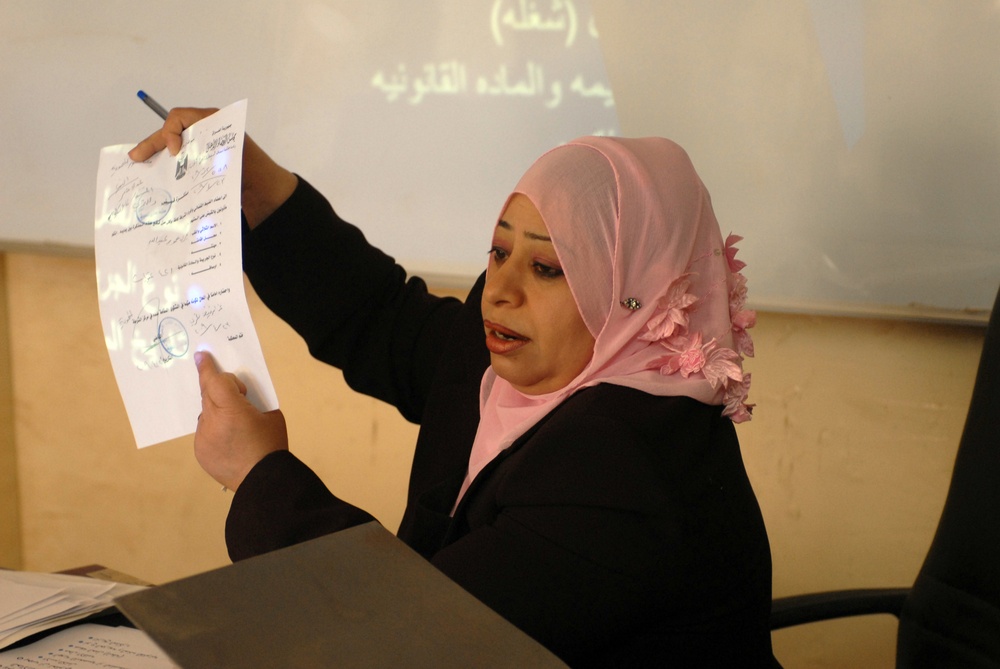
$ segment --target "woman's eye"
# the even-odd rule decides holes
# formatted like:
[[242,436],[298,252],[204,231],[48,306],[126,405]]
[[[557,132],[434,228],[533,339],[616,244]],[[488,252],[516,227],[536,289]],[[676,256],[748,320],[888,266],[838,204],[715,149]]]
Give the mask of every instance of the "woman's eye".
[[507,252],[503,249],[499,247],[495,246],[490,249],[489,254],[493,260],[498,261],[502,261],[507,258]]
[[533,266],[537,275],[543,278],[556,278],[563,275],[563,271],[561,268],[549,266],[539,262],[535,262]]

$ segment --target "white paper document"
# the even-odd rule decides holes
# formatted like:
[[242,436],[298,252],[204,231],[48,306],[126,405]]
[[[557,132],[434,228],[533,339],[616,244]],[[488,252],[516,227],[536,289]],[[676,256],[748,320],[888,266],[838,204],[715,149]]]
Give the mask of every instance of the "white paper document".
[[246,100],[231,105],[184,130],[182,150],[174,157],[165,149],[144,163],[134,163],[127,155],[133,144],[102,148],[99,161],[95,215],[95,250],[99,306],[108,352],[137,444],[140,448],[193,433],[201,408],[199,387],[193,353],[203,349],[213,354],[222,369],[237,374],[248,388],[248,398],[259,410],[277,409],[277,400],[248,309],[243,284],[241,238],[241,179],[246,110]]
[[32,644],[0,653],[0,669],[81,669],[85,668],[116,669],[175,669],[177,665],[170,661],[167,656],[144,632],[128,627],[114,627],[95,624],[80,624],[52,634]]
[[73,575],[0,570],[0,649],[39,632],[101,612],[112,607],[114,598],[145,589],[145,586],[120,583]]

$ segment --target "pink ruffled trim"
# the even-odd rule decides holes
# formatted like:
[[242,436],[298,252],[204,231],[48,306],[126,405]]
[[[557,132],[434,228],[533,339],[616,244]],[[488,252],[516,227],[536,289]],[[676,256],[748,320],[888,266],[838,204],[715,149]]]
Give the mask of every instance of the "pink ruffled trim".
[[732,274],[733,286],[730,292],[729,299],[732,330],[737,352],[748,357],[754,357],[754,348],[752,339],[746,330],[756,325],[756,311],[744,309],[746,301],[747,290],[745,277],[739,273]]
[[735,258],[738,250],[734,245],[743,238],[731,233],[726,240],[724,253],[730,274],[729,304],[732,332],[735,349],[719,346],[716,338],[704,343],[702,333],[688,334],[689,314],[700,298],[688,292],[691,286],[690,273],[683,274],[671,283],[665,295],[657,301],[653,314],[646,324],[647,331],[638,337],[642,340],[660,343],[669,353],[656,361],[660,374],[667,375],[679,373],[685,378],[701,373],[713,389],[723,388],[723,414],[737,424],[750,420],[754,404],[747,404],[751,375],[742,371],[743,356],[754,357],[754,348],[752,339],[747,331],[756,324],[756,311],[745,309],[747,292],[746,279],[740,272],[747,264]]
[[736,255],[738,250],[734,245],[744,239],[740,236],[731,233],[725,241],[725,254],[730,271],[735,274],[739,272],[746,267],[746,263],[736,259]]
[[735,423],[739,423],[751,420],[752,411],[755,405],[746,402],[751,381],[751,373],[746,373],[740,382],[731,384],[726,389],[723,400],[725,407],[722,413],[727,416]]

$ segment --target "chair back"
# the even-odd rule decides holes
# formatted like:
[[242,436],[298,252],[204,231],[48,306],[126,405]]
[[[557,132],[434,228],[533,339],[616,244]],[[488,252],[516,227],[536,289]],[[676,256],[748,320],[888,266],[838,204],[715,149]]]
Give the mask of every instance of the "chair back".
[[1000,667],[1000,295],[999,291],[988,324],[969,410],[960,443],[945,505],[932,545],[901,613],[897,645],[897,667]]

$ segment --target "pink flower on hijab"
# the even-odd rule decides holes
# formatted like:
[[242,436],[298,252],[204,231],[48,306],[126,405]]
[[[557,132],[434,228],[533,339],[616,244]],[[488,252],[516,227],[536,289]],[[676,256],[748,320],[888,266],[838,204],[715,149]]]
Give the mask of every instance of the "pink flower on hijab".
[[739,272],[746,267],[746,263],[735,258],[738,250],[734,245],[743,239],[740,235],[730,234],[725,241],[725,254],[730,271],[735,274]]
[[672,354],[660,360],[661,364],[659,372],[663,375],[668,375],[680,372],[684,379],[702,370],[707,360],[702,344],[702,336],[699,331],[692,338],[680,337],[675,337],[669,343],[663,342],[665,346],[672,350]]
[[699,299],[694,295],[687,292],[690,287],[690,274],[685,274],[672,281],[667,290],[666,294],[658,299],[654,314],[646,324],[647,332],[638,337],[641,341],[660,341],[686,332],[689,322],[688,309]]
[[732,332],[734,339],[734,344],[738,353],[750,357],[754,357],[754,346],[753,341],[747,329],[755,326],[756,322],[756,312],[752,310],[741,310],[732,315]]
[[747,373],[740,382],[731,382],[726,388],[723,399],[724,407],[722,415],[727,416],[735,423],[739,423],[751,420],[752,411],[755,405],[746,403],[751,382],[751,374]]
[[728,386],[732,381],[739,382],[744,378],[740,363],[741,359],[737,352],[728,348],[719,347],[714,339],[706,347],[706,363],[702,371],[712,388],[717,388],[721,385]]
[[[741,354],[750,357],[754,357],[754,347],[752,339],[747,330],[755,326],[756,322],[756,311],[745,309],[747,297],[747,280],[741,273],[733,273],[732,278],[732,287],[729,294],[729,303],[733,337],[736,350]],[[730,235],[730,239],[739,238],[734,235]],[[745,263],[739,263],[741,267],[745,267]],[[727,258],[729,258],[729,251],[727,247]],[[736,249],[732,249],[735,255]]]
[[745,306],[747,298],[747,281],[745,277],[739,273],[732,274],[732,286],[729,293],[729,304],[731,313],[735,313],[742,310]]
[[660,373],[664,375],[679,373],[685,378],[700,371],[713,389],[728,385],[732,381],[741,382],[743,378],[739,354],[732,349],[720,347],[715,339],[703,344],[702,334],[698,331],[691,338],[676,337],[663,345],[673,352],[661,360]]

